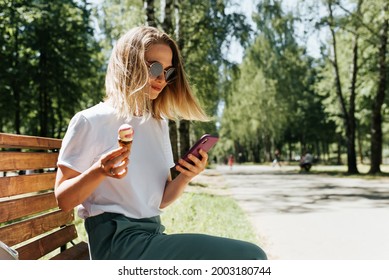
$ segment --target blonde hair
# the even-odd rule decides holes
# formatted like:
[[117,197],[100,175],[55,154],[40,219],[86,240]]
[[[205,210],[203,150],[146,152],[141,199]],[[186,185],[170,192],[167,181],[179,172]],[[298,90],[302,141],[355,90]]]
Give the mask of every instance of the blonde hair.
[[[144,116],[151,116],[158,119],[165,118],[207,121],[208,118],[195,98],[190,87],[183,68],[181,56],[177,45],[167,34],[162,32],[155,28],[143,26],[131,29],[119,39],[112,52],[109,62],[105,79],[106,89],[106,101],[116,108],[119,117],[130,119],[137,114]],[[145,58],[145,53],[149,47],[154,44],[167,44],[171,49],[173,54],[172,65],[175,69],[176,79],[171,83],[166,85],[164,89],[155,100],[150,100],[145,92],[145,89],[149,81],[149,76],[148,69]]]

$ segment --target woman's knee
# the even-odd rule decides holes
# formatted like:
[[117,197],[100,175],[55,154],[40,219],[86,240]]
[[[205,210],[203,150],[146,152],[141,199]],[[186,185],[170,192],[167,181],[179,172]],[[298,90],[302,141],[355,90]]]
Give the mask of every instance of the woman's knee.
[[267,256],[263,249],[258,246],[254,244],[251,244],[251,249],[249,251],[249,259],[260,260],[267,260]]
[[234,240],[236,246],[238,246],[233,249],[235,255],[234,259],[249,260],[267,260],[267,256],[263,249],[253,243],[245,241]]

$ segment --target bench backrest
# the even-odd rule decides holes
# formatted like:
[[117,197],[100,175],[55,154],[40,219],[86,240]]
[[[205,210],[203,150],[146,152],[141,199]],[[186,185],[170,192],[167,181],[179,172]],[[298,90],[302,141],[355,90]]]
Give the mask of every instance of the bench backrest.
[[56,173],[56,164],[61,143],[59,139],[0,133],[0,240],[19,252],[19,259],[39,259],[50,253],[59,253],[53,259],[87,259],[89,255],[86,242],[82,242],[68,249],[66,247],[69,242],[73,242],[78,236],[74,221],[74,211],[66,212],[59,209],[54,195],[54,185]]

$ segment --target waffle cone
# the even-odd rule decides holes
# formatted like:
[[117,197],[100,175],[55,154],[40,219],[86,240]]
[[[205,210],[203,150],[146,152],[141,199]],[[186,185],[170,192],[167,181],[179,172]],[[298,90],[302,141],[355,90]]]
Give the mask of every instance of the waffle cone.
[[128,150],[130,150],[132,146],[132,142],[134,141],[123,141],[119,139],[118,142],[121,147],[127,147]]

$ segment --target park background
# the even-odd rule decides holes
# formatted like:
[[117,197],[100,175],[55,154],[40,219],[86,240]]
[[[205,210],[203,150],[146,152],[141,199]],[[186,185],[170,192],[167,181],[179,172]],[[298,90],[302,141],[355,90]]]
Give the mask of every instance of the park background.
[[[384,0],[290,0],[237,1],[223,0],[200,1],[178,0],[127,0],[90,1],[60,0],[48,1],[26,0],[0,0],[0,132],[63,138],[70,118],[77,112],[102,101],[104,94],[104,77],[108,59],[115,41],[132,26],[151,25],[164,30],[176,39],[182,51],[187,72],[196,95],[213,121],[206,123],[198,123],[179,120],[170,122],[170,132],[174,154],[176,160],[203,133],[217,134],[221,139],[210,155],[211,162],[223,164],[229,155],[234,155],[237,165],[261,164],[269,166],[276,150],[281,151],[281,164],[292,168],[304,151],[310,151],[315,157],[315,166],[311,173],[325,173],[348,178],[356,174],[366,177],[386,177],[389,162],[388,89],[388,2]],[[229,195],[224,181],[212,173],[193,182],[181,199],[164,214],[165,226],[175,232],[203,232],[262,243],[254,229],[250,228],[246,215]],[[81,220],[79,226],[83,232]]]
[[332,164],[346,164],[348,173],[356,174],[360,163],[369,165],[369,174],[381,173],[380,164],[388,162],[389,155],[387,118],[388,114],[388,60],[388,2],[383,0],[278,1],[274,0],[252,1],[213,0],[209,1],[166,0],[77,1],[73,0],[49,1],[0,0],[0,131],[4,132],[62,138],[71,117],[78,111],[91,106],[103,99],[105,70],[112,47],[119,36],[131,27],[143,24],[157,26],[173,36],[180,46],[185,62],[185,67],[196,95],[214,121],[204,124],[182,121],[170,122],[171,141],[176,160],[203,133],[219,134],[221,140],[212,154],[212,159],[220,163],[231,153],[239,163],[247,162],[262,163],[271,161],[275,150],[280,150],[283,161],[292,161],[308,150],[314,155],[317,162]]

